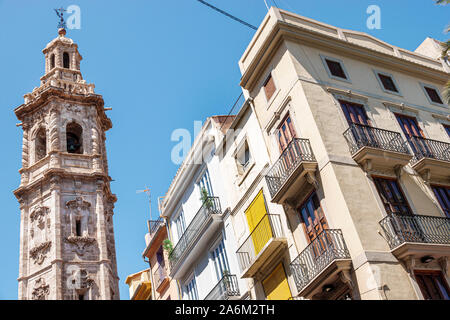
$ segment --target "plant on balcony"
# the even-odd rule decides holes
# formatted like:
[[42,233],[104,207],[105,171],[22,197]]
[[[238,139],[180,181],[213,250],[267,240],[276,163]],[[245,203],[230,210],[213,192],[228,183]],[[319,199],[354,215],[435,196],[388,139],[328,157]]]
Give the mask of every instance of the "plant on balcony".
[[201,200],[203,205],[208,209],[211,209],[213,206],[213,202],[210,196],[209,195],[207,190],[203,187],[201,190],[201,196],[200,200]]
[[163,245],[163,249],[167,251],[169,256],[169,260],[173,260],[174,257],[172,255],[173,249],[174,251],[173,244],[170,239],[165,239],[163,242],[162,247]]
[[227,270],[223,270],[223,281],[227,289],[229,288],[230,281],[229,276],[230,276],[230,272]]

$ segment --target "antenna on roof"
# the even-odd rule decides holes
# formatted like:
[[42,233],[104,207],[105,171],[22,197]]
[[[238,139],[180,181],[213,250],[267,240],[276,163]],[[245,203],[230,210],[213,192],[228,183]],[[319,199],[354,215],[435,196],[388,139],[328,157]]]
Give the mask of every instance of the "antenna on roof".
[[150,187],[149,189],[146,185],[146,189],[142,190],[137,190],[136,192],[137,194],[142,193],[146,193],[148,195],[149,199],[150,216],[150,219],[152,219],[151,204],[151,196]]

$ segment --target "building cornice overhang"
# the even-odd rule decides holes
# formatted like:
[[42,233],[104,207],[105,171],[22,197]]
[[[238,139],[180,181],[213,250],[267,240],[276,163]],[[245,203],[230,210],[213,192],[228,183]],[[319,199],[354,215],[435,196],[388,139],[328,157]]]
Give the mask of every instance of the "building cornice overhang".
[[[426,59],[431,63],[435,63],[438,68],[433,68],[429,66],[400,57],[393,54],[392,55],[353,43],[299,26],[295,25],[279,20],[278,19],[263,41],[254,57],[245,69],[245,71],[241,78],[240,86],[248,90],[252,90],[261,75],[280,46],[286,41],[292,40],[310,46],[320,48],[348,56],[385,67],[395,69],[425,79],[444,84],[448,81],[450,74],[443,69],[441,62],[434,60],[413,52],[406,52],[410,55],[416,55],[422,59]],[[369,39],[383,43],[382,41],[359,32],[351,31],[359,35],[365,35]],[[405,51],[406,50],[391,46],[394,52]],[[245,52],[246,58],[250,52]],[[252,50],[256,50],[252,46]]]
[[94,93],[86,94],[78,94],[66,92],[61,88],[50,86],[41,92],[40,92],[38,96],[27,103],[25,103],[14,109],[14,111],[18,119],[22,121],[25,116],[31,112],[34,112],[38,108],[45,105],[50,100],[59,98],[67,102],[72,102],[89,105],[96,105],[97,113],[100,119],[103,130],[106,131],[112,128],[112,122],[106,114],[104,107],[104,101],[102,96]]
[[117,196],[111,193],[109,184],[112,179],[109,175],[98,172],[90,173],[77,173],[71,172],[62,168],[50,168],[43,172],[41,177],[38,178],[32,182],[21,186],[13,191],[13,192],[18,200],[25,192],[28,192],[33,189],[40,186],[42,183],[51,182],[51,177],[56,177],[76,179],[87,179],[101,181],[105,184],[106,190],[106,196],[110,201],[115,202],[117,201]]

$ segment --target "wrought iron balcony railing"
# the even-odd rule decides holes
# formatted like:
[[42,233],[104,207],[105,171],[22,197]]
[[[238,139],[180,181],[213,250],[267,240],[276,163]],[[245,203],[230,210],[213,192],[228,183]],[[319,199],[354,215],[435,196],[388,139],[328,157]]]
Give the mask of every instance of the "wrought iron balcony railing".
[[401,137],[400,133],[359,124],[353,123],[349,127],[343,134],[349,145],[351,154],[354,155],[359,150],[364,147],[370,147],[388,151],[410,154],[406,143]]
[[432,216],[418,215],[409,215],[397,213],[391,213],[379,222],[386,236],[386,238],[391,249],[393,249],[406,242],[438,244],[450,244],[450,218]]
[[227,300],[231,297],[240,295],[237,278],[235,275],[224,275],[222,278],[206,297],[205,300]]
[[171,269],[176,265],[185,252],[189,245],[191,245],[197,237],[204,226],[204,225],[209,219],[213,215],[217,215],[221,214],[221,208],[219,198],[215,197],[209,197],[205,199],[203,204],[189,224],[181,237],[172,251],[169,256],[170,265]]
[[267,174],[266,178],[271,196],[272,197],[280,190],[283,185],[295,170],[299,166],[301,162],[307,161],[311,162],[316,161],[309,140],[307,139],[294,138],[289,144]]
[[157,290],[168,276],[164,265],[159,265],[157,269],[155,270],[154,275],[154,279],[155,283],[154,285]]
[[449,161],[450,163],[450,144],[445,142],[423,138],[421,137],[414,136],[410,137],[406,137],[413,152],[414,156],[411,162],[413,164],[424,158],[429,158],[438,160]]
[[342,259],[350,259],[350,255],[344,240],[341,229],[325,229],[291,262],[290,266],[298,291],[302,291],[313,279],[326,269],[327,266],[335,260]]
[[148,220],[148,228],[150,236],[153,237],[155,233],[159,230],[159,228],[165,225],[164,220],[164,219],[160,217],[158,220]]
[[254,261],[257,256],[263,249],[268,242],[273,238],[279,238],[284,237],[280,216],[278,215],[266,214],[260,221],[256,226],[249,236],[243,243],[237,251],[238,260],[241,271],[246,270]]

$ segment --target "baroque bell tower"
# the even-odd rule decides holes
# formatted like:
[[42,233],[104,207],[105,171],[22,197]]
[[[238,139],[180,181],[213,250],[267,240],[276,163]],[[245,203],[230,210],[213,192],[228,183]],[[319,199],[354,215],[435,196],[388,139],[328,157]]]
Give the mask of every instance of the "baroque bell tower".
[[24,103],[14,110],[23,130],[21,181],[14,193],[19,202],[21,219],[20,238],[19,300],[106,300],[119,299],[119,293],[113,222],[113,210],[117,197],[111,193],[104,133],[113,126],[106,113],[102,96],[94,92],[94,84],[87,84],[80,71],[81,56],[75,43],[66,36],[66,29],[60,28],[57,37],[48,44],[43,51],[45,58],[45,73],[41,78],[40,86],[24,96]]

